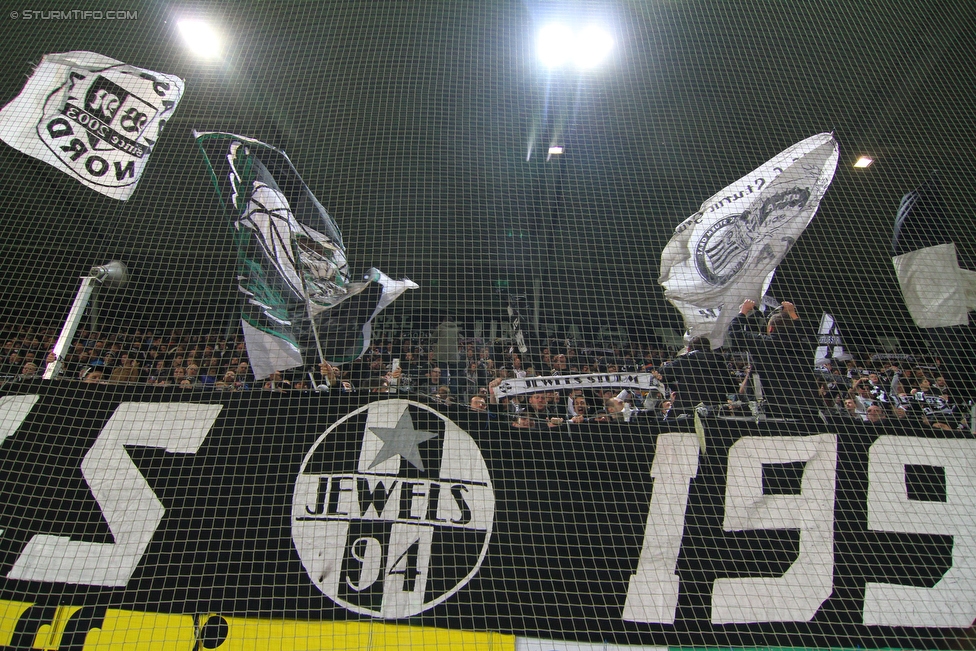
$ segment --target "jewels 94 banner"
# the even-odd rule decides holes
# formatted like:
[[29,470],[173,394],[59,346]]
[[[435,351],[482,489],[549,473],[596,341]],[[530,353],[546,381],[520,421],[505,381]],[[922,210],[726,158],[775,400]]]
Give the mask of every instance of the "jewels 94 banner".
[[893,425],[874,427],[843,421],[815,425],[704,419],[705,451],[695,431],[647,419],[540,430],[515,429],[496,416],[402,398],[255,391],[231,394],[169,387],[92,385],[41,380],[9,385],[0,406],[0,645],[56,649],[122,646],[136,638],[180,648],[236,648],[255,635],[290,635],[295,646],[339,646],[390,630],[468,641],[469,648],[590,648],[594,645],[661,647],[969,648],[976,598],[976,442],[965,433]]

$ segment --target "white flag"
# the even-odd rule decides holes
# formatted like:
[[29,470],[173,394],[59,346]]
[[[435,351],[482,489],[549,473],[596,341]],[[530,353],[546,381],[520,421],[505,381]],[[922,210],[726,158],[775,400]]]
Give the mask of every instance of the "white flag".
[[822,316],[818,330],[818,344],[814,356],[814,367],[822,367],[828,362],[834,359],[841,359],[844,355],[844,349],[842,343],[842,339],[840,330],[833,315],[825,312]]
[[950,243],[915,250],[895,257],[892,260],[905,302],[916,325],[921,328],[945,327],[965,325],[969,323],[968,312],[976,308],[976,273],[958,266],[955,244]]
[[300,350],[295,342],[283,337],[277,332],[260,329],[242,319],[241,323],[251,369],[256,380],[260,380],[269,377],[272,373],[298,367],[303,365],[303,358]]
[[45,55],[18,96],[0,111],[0,139],[20,151],[43,161],[68,174],[90,188],[115,199],[126,200],[133,193],[165,123],[175,110],[184,90],[184,82],[177,77],[134,67],[93,52],[75,51],[66,53]]
[[721,345],[728,325],[744,299],[761,300],[769,286],[776,268],[814,216],[835,172],[839,153],[838,145],[832,134],[824,133],[809,138],[791,147],[704,202],[698,212],[680,224],[662,253],[660,283],[665,289],[665,296],[684,316],[688,337],[708,336],[714,348]]
[[951,226],[952,221],[942,196],[938,174],[934,173],[926,182],[903,197],[895,219],[892,247],[894,256],[892,260],[905,302],[916,325],[922,328],[963,326],[969,323],[968,312],[976,309],[976,272],[959,267],[954,241],[958,236]]

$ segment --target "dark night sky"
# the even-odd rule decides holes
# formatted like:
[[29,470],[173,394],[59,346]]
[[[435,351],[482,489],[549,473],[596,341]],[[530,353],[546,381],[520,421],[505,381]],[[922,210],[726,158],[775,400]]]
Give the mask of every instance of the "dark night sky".
[[[502,304],[491,288],[501,278],[520,290],[542,279],[542,321],[622,319],[646,328],[681,325],[656,282],[661,251],[676,226],[706,198],[793,143],[819,132],[834,130],[842,148],[838,172],[816,218],[779,270],[771,292],[815,313],[828,308],[849,325],[873,333],[908,322],[888,256],[892,220],[902,195],[939,168],[965,257],[976,257],[972,229],[976,3],[927,1],[827,2],[501,2],[453,1],[416,3],[124,2],[117,8],[139,11],[138,21],[22,21],[0,14],[0,103],[12,100],[43,53],[89,50],[186,79],[186,92],[134,197],[125,203],[99,196],[45,165],[0,144],[3,318],[42,323],[62,321],[81,275],[92,265],[118,257],[130,266],[133,282],[103,308],[138,325],[225,323],[237,300],[231,242],[191,134],[191,129],[235,131],[282,147],[343,232],[354,271],[376,266],[393,276],[408,276],[422,285],[397,304],[405,311],[451,310],[468,316],[495,313]],[[535,56],[533,38],[540,25],[558,15],[574,21],[599,20],[612,30],[617,44],[610,62],[584,76],[564,71],[547,80]],[[227,50],[219,63],[198,63],[176,36],[175,22],[189,13],[209,18],[225,34]],[[568,152],[555,163],[538,156],[554,131]],[[863,152],[877,157],[874,167],[856,171],[850,164]],[[72,8],[107,9],[107,3],[77,3]]]

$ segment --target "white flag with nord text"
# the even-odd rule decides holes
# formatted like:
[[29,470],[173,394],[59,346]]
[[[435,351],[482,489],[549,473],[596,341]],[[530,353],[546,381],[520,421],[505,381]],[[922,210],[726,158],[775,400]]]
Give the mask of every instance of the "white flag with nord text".
[[699,211],[680,224],[662,253],[660,283],[665,289],[665,296],[684,316],[687,337],[708,336],[714,348],[721,345],[728,325],[745,298],[759,301],[768,288],[776,268],[812,219],[835,173],[839,152],[838,145],[832,134],[824,133],[809,138],[789,148],[704,202]]
[[115,199],[127,200],[134,191],[165,123],[175,110],[184,90],[184,82],[177,77],[135,67],[93,52],[77,51],[45,55],[18,96],[0,111],[0,139],[21,152],[43,161],[64,172],[90,188]]

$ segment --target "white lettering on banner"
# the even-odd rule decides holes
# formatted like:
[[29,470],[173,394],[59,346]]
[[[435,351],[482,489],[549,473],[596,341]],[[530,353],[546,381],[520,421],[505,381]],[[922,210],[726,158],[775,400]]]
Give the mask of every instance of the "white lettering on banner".
[[683,531],[691,479],[698,474],[699,439],[692,433],[663,433],[659,436],[651,471],[654,484],[647,519],[644,539],[636,572],[630,579],[622,616],[624,620],[639,622],[673,624],[679,595],[679,579],[675,572]]
[[81,463],[81,470],[101,510],[114,538],[115,543],[96,543],[72,541],[68,537],[36,534],[31,539],[6,576],[11,579],[122,587],[131,578],[165,513],[165,509],[125,450],[125,446],[144,446],[164,449],[168,452],[190,454],[197,452],[222,409],[222,405],[178,403],[123,403],[115,410]]
[[654,387],[655,380],[650,373],[604,373],[598,374],[563,375],[559,376],[539,376],[528,378],[504,380],[494,390],[497,399],[521,394],[565,388],[600,388],[604,387],[635,388],[648,390]]
[[[784,621],[810,621],[821,605],[831,595],[834,563],[833,542],[834,498],[837,450],[837,435],[823,434],[803,437],[745,437],[736,442],[729,451],[725,508],[724,531],[768,529],[800,529],[799,555],[782,577],[717,578],[713,585],[712,623],[718,624]],[[805,462],[799,495],[763,495],[762,464],[801,462]]]
[[0,397],[0,446],[11,435],[16,432],[38,400],[39,395],[24,395],[20,396],[8,396]]
[[[393,429],[399,437],[423,435],[414,425],[390,428],[404,411],[398,400],[371,404],[360,454],[344,473],[300,475],[293,501],[299,526],[316,527],[315,551],[337,548],[347,554],[345,565],[337,561],[333,592],[345,602],[354,602],[382,582],[382,611],[392,617],[418,612],[450,598],[474,576],[487,549],[495,503],[487,469],[473,440],[446,419],[444,434],[439,436],[441,467],[436,476],[409,479],[399,475],[403,452],[372,466],[385,444],[368,429]],[[783,621],[810,622],[831,592],[834,560],[833,540],[837,436],[825,435],[743,437],[728,452],[723,530],[799,530],[799,555],[781,577],[720,578],[713,581],[711,622],[718,625]],[[976,619],[976,440],[883,435],[871,446],[868,457],[867,526],[870,531],[952,537],[950,569],[930,588],[870,581],[864,585],[863,624],[869,626],[965,628]],[[111,544],[74,541],[67,536],[33,534],[5,577],[10,579],[116,587],[128,585],[165,515],[165,509],[125,450],[130,446],[154,447],[181,454],[197,453],[222,409],[220,404],[123,403],[111,415],[79,466],[113,536]],[[699,475],[699,441],[693,433],[661,433],[650,471],[653,483],[640,555],[628,584],[621,620],[646,624],[674,625],[681,591],[677,568],[692,480]],[[481,556],[465,577],[447,591],[432,592],[433,576],[444,559],[436,553],[435,532],[483,532]],[[38,395],[0,396],[0,445],[21,428],[39,399]],[[763,494],[763,465],[792,463],[803,466],[795,494]],[[377,536],[373,522],[388,521],[390,537]],[[350,522],[362,527],[362,532],[350,537]],[[837,508],[859,508],[842,503]]]
[[[938,627],[969,627],[976,618],[976,441],[881,436],[871,447],[869,453],[868,526],[870,530],[953,536],[952,566],[934,586],[929,588],[868,582],[865,588],[863,619],[865,625]],[[907,465],[930,466],[945,472],[945,502],[913,499],[908,494],[906,471]]]

